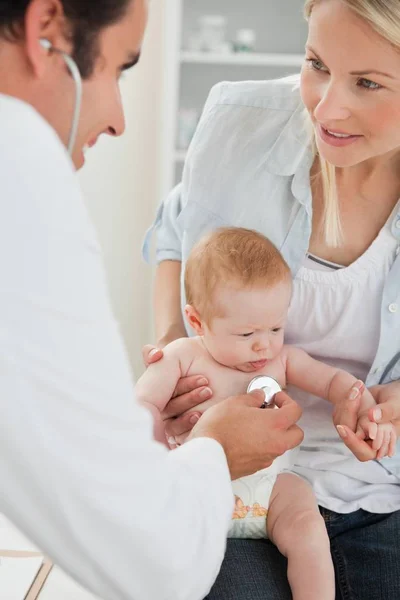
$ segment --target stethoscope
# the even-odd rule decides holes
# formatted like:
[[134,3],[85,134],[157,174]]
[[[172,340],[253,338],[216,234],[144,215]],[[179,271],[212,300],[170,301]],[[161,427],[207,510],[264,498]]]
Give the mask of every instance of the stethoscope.
[[274,398],[276,394],[282,391],[282,389],[278,382],[274,378],[267,376],[257,376],[251,380],[248,386],[247,391],[249,393],[255,390],[261,390],[264,392],[265,396],[264,402],[261,408],[278,408],[274,402]]
[[63,59],[75,83],[75,104],[73,117],[67,149],[70,156],[72,156],[78,131],[82,100],[82,78],[78,66],[71,56],[66,53],[65,52],[54,47],[48,39],[41,39],[40,42],[41,46],[46,50],[58,53]]

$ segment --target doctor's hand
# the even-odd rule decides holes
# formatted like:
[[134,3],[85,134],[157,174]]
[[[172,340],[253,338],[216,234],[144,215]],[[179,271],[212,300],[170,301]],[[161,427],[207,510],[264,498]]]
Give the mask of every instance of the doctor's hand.
[[[208,400],[212,397],[212,391],[208,384],[208,380],[204,377],[198,375],[182,378],[179,381],[173,395],[162,414],[165,424],[165,429],[167,437],[179,439],[182,444],[183,438],[187,437],[194,425],[199,420],[201,413],[197,411],[187,412]],[[148,345],[143,348],[142,354],[144,363],[146,367],[151,364],[157,362],[163,358],[163,353],[161,348],[152,345]]]
[[260,409],[266,395],[258,389],[250,394],[229,398],[211,407],[202,415],[189,436],[188,441],[196,438],[207,437],[214,439],[221,444],[225,452],[232,480],[248,475],[270,466],[275,459],[301,443],[303,439],[303,432],[296,424],[302,413],[301,408],[284,391],[276,395],[275,402],[280,408],[278,410]]

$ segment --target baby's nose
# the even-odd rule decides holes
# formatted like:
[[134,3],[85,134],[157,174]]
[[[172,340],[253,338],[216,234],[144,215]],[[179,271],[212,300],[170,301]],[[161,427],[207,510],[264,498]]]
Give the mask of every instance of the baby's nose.
[[254,352],[265,352],[267,349],[269,345],[266,339],[262,341],[258,341],[254,343],[253,348],[252,348]]

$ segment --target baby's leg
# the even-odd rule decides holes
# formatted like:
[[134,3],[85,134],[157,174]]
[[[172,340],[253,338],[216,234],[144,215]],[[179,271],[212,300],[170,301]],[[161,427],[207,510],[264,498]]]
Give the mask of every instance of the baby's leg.
[[270,502],[267,520],[268,536],[288,560],[288,577],[294,600],[335,600],[335,583],[334,570],[330,550],[330,543],[324,521],[319,512],[316,500],[310,486],[301,478],[289,473],[282,473],[278,477],[273,490]]

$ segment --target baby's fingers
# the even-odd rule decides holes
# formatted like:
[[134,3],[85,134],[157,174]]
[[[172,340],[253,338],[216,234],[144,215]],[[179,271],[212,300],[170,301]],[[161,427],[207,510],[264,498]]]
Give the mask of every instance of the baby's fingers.
[[366,439],[375,440],[377,433],[378,429],[378,425],[376,423],[372,423],[369,419],[367,414],[360,417],[357,424],[356,434],[359,439]]
[[374,437],[369,436],[372,441],[373,439],[372,448],[377,451],[381,448],[385,438],[385,430],[381,427],[378,426],[377,428],[373,428],[373,431]]
[[393,427],[390,435],[390,439],[388,456],[391,457],[395,456],[396,453],[397,437],[395,428]]
[[390,424],[380,424],[378,428],[377,436],[372,445],[373,449],[377,450],[377,459],[381,459],[389,455],[390,446],[392,434],[394,431],[394,427]]
[[389,455],[389,448],[390,444],[391,432],[389,431],[385,431],[383,435],[383,442],[380,449],[379,450],[377,455],[377,459],[381,459]]

